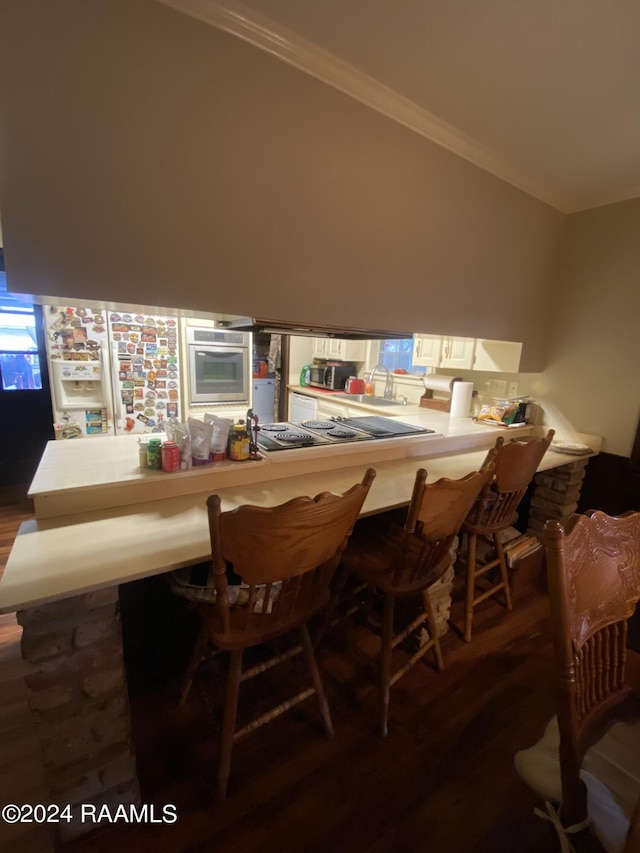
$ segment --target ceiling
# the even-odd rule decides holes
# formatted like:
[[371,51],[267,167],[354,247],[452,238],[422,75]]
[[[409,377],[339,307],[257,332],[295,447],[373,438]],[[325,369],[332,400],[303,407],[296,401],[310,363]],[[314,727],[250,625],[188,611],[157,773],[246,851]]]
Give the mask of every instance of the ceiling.
[[393,0],[174,0],[160,0],[166,4],[234,33],[350,94],[560,210],[572,212],[640,196],[640,4],[635,0]]

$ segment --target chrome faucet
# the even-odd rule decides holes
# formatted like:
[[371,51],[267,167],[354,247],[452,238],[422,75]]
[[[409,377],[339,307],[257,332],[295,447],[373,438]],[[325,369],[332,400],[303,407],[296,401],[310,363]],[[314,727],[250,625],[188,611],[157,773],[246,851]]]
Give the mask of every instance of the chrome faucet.
[[393,384],[392,375],[388,368],[383,363],[378,363],[370,372],[368,381],[371,385],[373,393],[374,387],[374,378],[376,371],[381,370],[385,371],[386,375],[385,385],[383,397],[387,399],[391,399],[393,388]]

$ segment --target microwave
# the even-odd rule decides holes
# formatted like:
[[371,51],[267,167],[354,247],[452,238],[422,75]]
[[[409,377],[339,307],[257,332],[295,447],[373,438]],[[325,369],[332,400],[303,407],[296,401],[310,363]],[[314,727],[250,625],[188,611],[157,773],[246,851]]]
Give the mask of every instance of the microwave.
[[310,371],[309,385],[322,388],[334,390],[344,390],[346,381],[350,377],[355,376],[357,369],[355,364],[351,363],[340,363],[342,364],[324,365],[311,365]]
[[188,368],[189,372],[189,401],[191,405],[196,404],[244,403],[248,405],[250,393],[250,337],[249,333],[187,327]]

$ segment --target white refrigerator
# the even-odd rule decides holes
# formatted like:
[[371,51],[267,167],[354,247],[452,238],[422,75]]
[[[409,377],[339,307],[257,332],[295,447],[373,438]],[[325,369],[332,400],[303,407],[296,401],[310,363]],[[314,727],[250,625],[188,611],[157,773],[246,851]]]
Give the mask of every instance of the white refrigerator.
[[182,417],[181,381],[178,339],[178,322],[176,317],[156,314],[121,312],[109,312],[99,309],[52,306],[44,306],[43,310],[56,438],[65,438],[151,432],[162,430],[165,419]]
[[251,407],[254,413],[258,418],[258,423],[272,423],[276,420],[275,413],[275,377],[261,379],[255,378],[252,381],[252,396]]

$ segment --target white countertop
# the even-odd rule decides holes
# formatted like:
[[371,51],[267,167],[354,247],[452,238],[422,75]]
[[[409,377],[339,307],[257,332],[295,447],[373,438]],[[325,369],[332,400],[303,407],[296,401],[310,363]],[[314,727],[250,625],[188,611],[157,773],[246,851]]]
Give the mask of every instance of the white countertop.
[[[478,468],[499,432],[508,438],[545,430],[536,426],[507,431],[476,425],[469,419],[452,419],[442,413],[422,410],[401,420],[433,427],[444,435],[440,438],[412,437],[285,451],[258,462],[232,463],[174,474],[138,470],[136,440],[129,436],[49,443],[29,492],[45,511],[21,526],[0,584],[0,612],[8,612],[148,576],[207,559],[211,555],[205,500],[213,491],[221,495],[223,511],[242,504],[273,505],[303,494],[316,494],[322,490],[343,491],[361,479],[367,467],[372,466],[378,473],[363,509],[365,515],[408,504],[417,468],[426,467],[429,482],[444,476],[456,478]],[[544,470],[575,461],[577,457],[548,451],[538,469]],[[45,512],[55,502],[70,507],[62,514]],[[600,445],[597,437],[576,436],[576,440],[589,440],[596,453]]]
[[416,404],[399,405],[395,403],[388,405],[369,405],[365,402],[359,402],[356,395],[347,395],[348,399],[344,397],[345,392],[323,390],[312,386],[288,385],[289,391],[312,397],[320,401],[342,405],[361,410],[363,415],[372,414],[377,414],[387,417],[395,417],[403,421],[406,416],[423,414],[429,410]]
[[[264,454],[264,458],[256,461],[235,462],[229,461],[170,474],[139,467],[136,436],[108,436],[92,439],[68,441],[52,441],[48,443],[29,490],[29,496],[33,498],[37,518],[41,519],[78,512],[97,510],[206,491],[211,492],[231,486],[274,480],[320,470],[329,470],[360,463],[371,465],[386,460],[490,448],[495,441],[495,429],[475,424],[470,418],[450,418],[448,414],[408,406],[406,416],[397,420],[434,430],[438,435],[399,436],[387,439],[294,449]],[[535,427],[522,427],[517,434],[530,434]],[[517,431],[504,429],[505,434]]]

